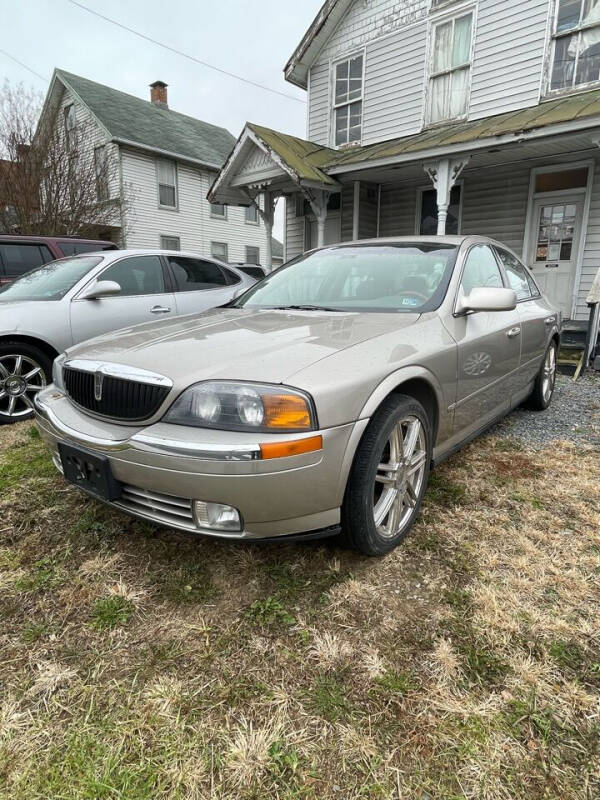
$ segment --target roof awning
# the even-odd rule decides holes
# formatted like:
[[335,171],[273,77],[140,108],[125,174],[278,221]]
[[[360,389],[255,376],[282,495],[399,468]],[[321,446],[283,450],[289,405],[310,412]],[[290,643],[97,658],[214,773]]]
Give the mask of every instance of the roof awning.
[[249,206],[257,192],[268,190],[279,193],[295,192],[299,189],[333,191],[339,188],[339,182],[321,169],[322,165],[336,155],[335,151],[295,137],[253,124],[247,123],[233,150],[219,173],[208,194],[209,202]]

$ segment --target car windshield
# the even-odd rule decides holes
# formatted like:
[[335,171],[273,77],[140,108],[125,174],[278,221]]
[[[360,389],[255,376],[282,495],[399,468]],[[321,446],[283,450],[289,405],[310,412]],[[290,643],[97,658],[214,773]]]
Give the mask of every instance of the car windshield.
[[33,300],[38,301],[55,301],[59,300],[94,267],[101,263],[102,257],[83,256],[85,257],[68,258],[52,262],[27,273],[0,291],[0,302],[12,302]]
[[389,244],[337,246],[316,251],[291,262],[259,283],[240,298],[234,305],[241,307],[313,310],[382,312],[421,312],[438,308],[445,294],[458,250],[456,245],[416,242]]

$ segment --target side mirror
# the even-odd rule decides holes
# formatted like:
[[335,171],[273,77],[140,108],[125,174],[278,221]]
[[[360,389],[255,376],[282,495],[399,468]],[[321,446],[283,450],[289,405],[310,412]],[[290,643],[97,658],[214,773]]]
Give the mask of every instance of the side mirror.
[[79,295],[79,299],[93,300],[116,295],[121,294],[121,287],[117,282],[108,280],[101,280],[95,282],[87,289],[83,293]]
[[457,310],[460,313],[486,311],[490,312],[499,311],[509,311],[516,308],[516,294],[514,290],[508,288],[494,287],[478,287],[471,290],[469,294],[459,299]]

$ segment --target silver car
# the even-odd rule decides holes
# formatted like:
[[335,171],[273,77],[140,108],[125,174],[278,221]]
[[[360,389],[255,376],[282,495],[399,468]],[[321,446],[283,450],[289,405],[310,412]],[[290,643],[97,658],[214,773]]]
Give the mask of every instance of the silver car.
[[382,555],[402,541],[418,513],[431,468],[522,402],[545,410],[553,394],[560,323],[559,314],[542,295],[529,272],[508,248],[483,237],[422,237],[357,242],[319,249],[299,257],[254,286],[228,308],[142,326],[71,348],[55,362],[55,384],[35,396],[36,416],[42,436],[50,446],[57,468],[75,485],[120,510],[179,529],[235,539],[308,538],[343,533],[363,554]]
[[32,414],[34,395],[51,380],[52,361],[60,353],[72,345],[103,333],[155,319],[203,311],[227,302],[254,284],[255,280],[236,268],[227,266],[213,259],[186,252],[159,250],[116,250],[76,256],[49,263],[23,276],[0,292],[0,423],[18,421]]

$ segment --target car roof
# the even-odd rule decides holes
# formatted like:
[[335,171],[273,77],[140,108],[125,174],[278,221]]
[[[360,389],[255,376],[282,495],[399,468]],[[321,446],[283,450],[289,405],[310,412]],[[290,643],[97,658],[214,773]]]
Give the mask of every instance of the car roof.
[[66,242],[83,243],[100,244],[104,246],[111,246],[118,249],[118,245],[112,242],[104,240],[65,236],[49,236],[27,235],[22,235],[0,234],[0,242],[4,241],[31,242]]

